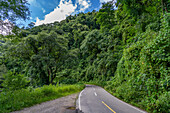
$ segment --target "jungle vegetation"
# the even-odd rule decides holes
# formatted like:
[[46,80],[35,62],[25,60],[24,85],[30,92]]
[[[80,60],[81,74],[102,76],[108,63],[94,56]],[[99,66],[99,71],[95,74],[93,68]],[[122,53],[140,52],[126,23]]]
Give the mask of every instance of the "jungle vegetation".
[[170,112],[170,87],[170,24],[170,0],[117,0],[117,2],[112,1],[112,2],[103,3],[102,7],[99,11],[95,11],[68,16],[64,21],[45,24],[38,26],[32,26],[32,24],[26,28],[20,28],[16,26],[13,30],[14,34],[6,36],[0,36],[0,75],[2,92],[15,91],[32,87],[36,88],[44,85],[69,84],[73,84],[87,82],[99,83],[108,91],[119,98],[127,102],[142,108],[149,112],[160,113]]

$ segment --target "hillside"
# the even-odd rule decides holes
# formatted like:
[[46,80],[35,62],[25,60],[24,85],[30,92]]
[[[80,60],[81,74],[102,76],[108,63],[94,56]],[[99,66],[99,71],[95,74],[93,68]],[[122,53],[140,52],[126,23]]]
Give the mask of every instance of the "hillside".
[[125,0],[117,0],[117,10],[113,6],[113,2],[104,3],[102,7],[97,13],[96,11],[77,14],[73,16],[68,16],[64,21],[36,26],[32,28],[23,29],[17,28],[15,30],[15,35],[4,36],[0,36],[0,40],[5,42],[0,48],[2,55],[0,58],[0,67],[4,68],[0,70],[0,78],[4,75],[2,85],[4,89],[16,90],[30,86],[34,87],[52,84],[71,84],[83,82],[91,82],[99,84],[119,98],[127,102],[145,109],[149,112],[162,113],[170,110],[170,102],[168,101],[170,97],[170,66],[170,20],[169,15],[168,2],[165,2],[163,6],[161,1],[154,0],[148,1],[144,0],[132,2],[132,3]]

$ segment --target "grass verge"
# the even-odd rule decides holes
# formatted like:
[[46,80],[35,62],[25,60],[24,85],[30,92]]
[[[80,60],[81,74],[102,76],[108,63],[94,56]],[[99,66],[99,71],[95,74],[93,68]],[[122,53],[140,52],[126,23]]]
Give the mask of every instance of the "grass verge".
[[75,93],[80,92],[84,87],[84,85],[77,84],[79,85],[66,85],[60,86],[50,85],[48,86],[46,85],[42,87],[38,88],[30,88],[13,91],[3,92],[0,93],[0,113],[4,113],[14,111],[19,110],[23,108],[33,106],[33,105],[41,103],[47,101],[55,99],[61,97],[69,95]]

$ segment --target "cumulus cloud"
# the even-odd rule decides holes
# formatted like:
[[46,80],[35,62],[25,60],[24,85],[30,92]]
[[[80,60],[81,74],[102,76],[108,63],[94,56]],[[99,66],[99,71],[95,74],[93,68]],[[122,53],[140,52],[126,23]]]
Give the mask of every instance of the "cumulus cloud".
[[72,0],[61,0],[59,4],[54,10],[55,11],[53,11],[46,15],[45,16],[44,20],[41,20],[37,17],[36,19],[35,26],[41,25],[43,24],[52,23],[56,21],[60,21],[65,19],[68,15],[73,14],[75,13],[78,7],[79,7],[78,13],[79,12],[84,12],[91,4],[89,0],[76,0],[76,3],[74,4],[73,5]]
[[70,14],[75,11],[75,10],[77,7],[77,5],[74,6],[72,3],[72,1],[70,0],[68,2],[64,0],[61,0],[59,4],[54,10],[55,11],[50,12],[49,14],[45,15],[45,19],[44,20],[40,20],[37,16],[35,24],[37,26],[43,24],[52,23],[56,21],[60,21],[66,18],[66,16]]

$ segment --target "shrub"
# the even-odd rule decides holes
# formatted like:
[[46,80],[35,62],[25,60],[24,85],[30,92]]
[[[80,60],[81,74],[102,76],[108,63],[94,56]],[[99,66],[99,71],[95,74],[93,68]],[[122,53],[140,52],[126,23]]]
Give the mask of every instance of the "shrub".
[[19,110],[25,107],[28,107],[33,105],[36,104],[46,101],[54,99],[71,94],[81,91],[84,88],[82,84],[81,86],[80,84],[78,85],[64,85],[60,86],[50,85],[49,86],[45,85],[45,86],[33,89],[30,88],[17,90],[13,91],[3,92],[0,93],[0,113],[9,112]]
[[30,81],[29,81],[27,77],[23,77],[25,76],[21,74],[17,74],[13,72],[9,72],[6,74],[4,74],[4,80],[2,84],[3,87],[7,90],[17,90],[22,88],[26,88],[28,85]]

